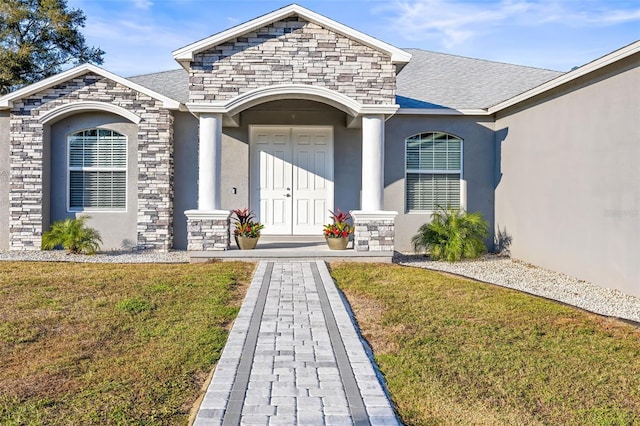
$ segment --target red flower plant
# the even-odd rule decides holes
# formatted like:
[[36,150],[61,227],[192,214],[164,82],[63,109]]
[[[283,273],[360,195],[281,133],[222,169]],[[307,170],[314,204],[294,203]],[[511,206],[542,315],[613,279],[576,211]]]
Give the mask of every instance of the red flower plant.
[[332,220],[332,223],[325,225],[323,233],[324,233],[325,237],[332,238],[343,238],[347,237],[354,231],[354,227],[347,222],[347,220],[351,219],[351,215],[338,209],[337,213],[330,211]]

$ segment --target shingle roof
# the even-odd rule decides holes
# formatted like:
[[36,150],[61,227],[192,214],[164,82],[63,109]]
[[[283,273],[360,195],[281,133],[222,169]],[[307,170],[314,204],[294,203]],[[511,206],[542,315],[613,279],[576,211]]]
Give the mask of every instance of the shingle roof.
[[397,80],[397,102],[404,108],[433,108],[474,109],[487,108],[537,86],[562,74],[561,72],[471,58],[416,49],[403,49],[412,54],[412,60],[399,72]]
[[[476,109],[487,108],[537,86],[562,74],[561,72],[470,58],[416,49],[404,49],[413,55],[411,61],[399,72],[397,80],[397,103],[404,108],[435,108]],[[188,101],[188,72],[182,69],[168,71],[131,77],[127,79],[184,104]]]
[[129,77],[128,80],[153,90],[157,92],[182,103],[188,102],[188,83],[189,79],[188,72],[183,69],[177,69],[168,71]]

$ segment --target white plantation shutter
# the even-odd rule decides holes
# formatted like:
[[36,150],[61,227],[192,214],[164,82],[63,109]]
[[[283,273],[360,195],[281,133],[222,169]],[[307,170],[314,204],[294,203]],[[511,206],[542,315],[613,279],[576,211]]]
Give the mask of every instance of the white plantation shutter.
[[406,139],[406,211],[431,211],[439,207],[459,207],[461,199],[460,188],[460,182],[462,170],[462,140],[452,135],[436,132],[415,135]]
[[69,210],[122,210],[126,208],[126,185],[127,141],[125,136],[113,131],[104,129],[89,129],[70,136],[68,140],[69,170]]

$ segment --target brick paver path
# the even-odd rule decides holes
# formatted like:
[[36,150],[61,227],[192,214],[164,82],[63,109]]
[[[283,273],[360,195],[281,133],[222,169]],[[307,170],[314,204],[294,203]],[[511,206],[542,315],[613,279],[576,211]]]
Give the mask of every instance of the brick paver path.
[[195,425],[398,425],[398,421],[340,295],[335,287],[324,262],[277,261],[269,262],[262,261],[258,265],[255,275],[196,418]]

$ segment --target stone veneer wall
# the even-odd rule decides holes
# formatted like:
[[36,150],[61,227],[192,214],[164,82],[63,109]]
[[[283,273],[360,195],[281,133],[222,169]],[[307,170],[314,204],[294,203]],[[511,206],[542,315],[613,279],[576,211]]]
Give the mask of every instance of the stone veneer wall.
[[230,217],[227,213],[226,217],[220,215],[208,217],[197,215],[198,211],[192,211],[197,214],[191,217],[187,210],[187,231],[188,251],[210,251],[227,250],[230,245]]
[[165,251],[172,247],[173,184],[173,115],[157,100],[98,75],[89,73],[15,102],[10,117],[11,130],[10,141],[10,193],[9,198],[10,220],[10,249],[15,250],[40,250],[43,214],[43,144],[51,141],[43,141],[44,125],[39,122],[39,117],[52,109],[61,105],[81,101],[99,101],[120,106],[142,118],[138,128],[138,225],[138,247]]
[[396,74],[390,56],[346,37],[296,17],[291,17],[251,32],[196,55],[191,65],[189,89],[189,102],[204,103],[217,100],[228,100],[253,89],[286,83],[304,84],[320,86],[337,91],[364,104],[395,104]]
[[394,243],[395,231],[394,218],[393,216],[388,219],[363,220],[359,219],[355,219],[354,224],[355,228],[354,233],[354,249],[357,251],[394,251]]

